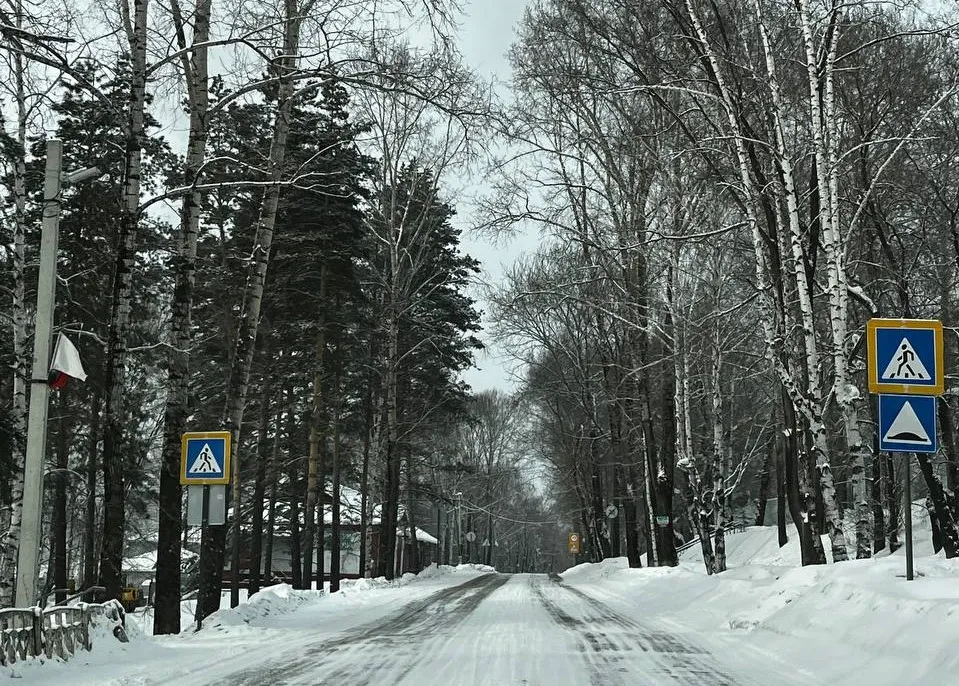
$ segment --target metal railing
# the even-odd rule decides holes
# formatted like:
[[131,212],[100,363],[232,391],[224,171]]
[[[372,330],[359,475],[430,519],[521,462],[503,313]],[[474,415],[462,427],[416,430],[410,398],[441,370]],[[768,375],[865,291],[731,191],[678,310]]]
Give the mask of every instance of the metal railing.
[[126,642],[126,635],[123,629],[124,613],[122,606],[118,601],[112,600],[101,604],[58,605],[45,609],[40,607],[0,609],[0,664],[7,665],[32,657],[45,656],[49,659],[58,658],[65,661],[76,655],[79,650],[92,650],[90,627],[94,617],[104,616],[115,623],[114,634],[120,641]]
[[[725,529],[725,534],[740,533],[745,532],[746,528],[750,525],[747,519],[743,518],[738,520],[733,520],[727,523]],[[681,553],[691,548],[695,545],[699,543],[700,537],[696,536],[676,548],[677,554]]]

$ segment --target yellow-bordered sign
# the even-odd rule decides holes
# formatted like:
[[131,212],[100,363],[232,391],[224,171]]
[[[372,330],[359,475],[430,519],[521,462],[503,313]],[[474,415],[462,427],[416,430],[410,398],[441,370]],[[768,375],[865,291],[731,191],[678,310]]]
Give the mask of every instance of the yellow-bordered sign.
[[224,485],[230,483],[231,453],[231,434],[228,430],[214,432],[188,432],[181,435],[181,454],[180,483],[184,485]]
[[579,534],[575,532],[570,532],[568,535],[568,550],[570,554],[579,554],[581,549],[581,543]]
[[916,395],[941,395],[944,391],[944,355],[942,322],[937,320],[899,319],[883,319],[876,318],[868,320],[866,328],[869,391],[873,393]]

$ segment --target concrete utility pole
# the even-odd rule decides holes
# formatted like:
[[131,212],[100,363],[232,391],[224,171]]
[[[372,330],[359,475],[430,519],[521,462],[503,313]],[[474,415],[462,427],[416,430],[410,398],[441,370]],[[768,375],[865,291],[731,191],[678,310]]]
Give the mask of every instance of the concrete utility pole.
[[49,392],[48,377],[55,291],[62,157],[62,143],[58,139],[47,140],[47,152],[43,198],[42,223],[34,336],[34,347],[25,460],[21,528],[18,551],[15,602],[16,607],[27,607],[36,604],[37,561],[39,549],[42,500],[42,488]]
[[18,550],[15,592],[15,606],[20,607],[34,606],[37,601],[37,562],[41,541],[41,520],[44,464],[49,393],[48,379],[56,286],[56,270],[61,182],[74,183],[100,175],[100,169],[93,167],[62,176],[62,141],[50,138],[47,143],[37,296],[34,336],[34,347],[25,459],[21,527]]

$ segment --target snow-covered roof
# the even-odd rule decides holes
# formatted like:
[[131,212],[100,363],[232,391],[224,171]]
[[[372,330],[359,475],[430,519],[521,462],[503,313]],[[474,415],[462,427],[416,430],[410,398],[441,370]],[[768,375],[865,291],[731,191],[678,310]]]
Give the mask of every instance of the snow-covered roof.
[[[123,572],[152,572],[156,570],[157,556],[157,550],[146,552],[142,554],[125,558],[123,562]],[[181,549],[181,555],[183,559],[191,559],[196,557],[196,553],[186,549]]]
[[[362,503],[362,495],[358,490],[345,486],[340,487],[340,523],[360,525]],[[332,505],[326,502],[323,506],[323,516],[325,524],[332,524]],[[376,524],[380,523],[381,506],[375,504],[372,509],[372,514],[370,524]]]
[[[430,544],[437,545],[438,541],[436,538],[427,532],[418,527],[415,529],[416,533],[416,540]],[[397,527],[397,535],[405,538],[409,538],[409,528]]]

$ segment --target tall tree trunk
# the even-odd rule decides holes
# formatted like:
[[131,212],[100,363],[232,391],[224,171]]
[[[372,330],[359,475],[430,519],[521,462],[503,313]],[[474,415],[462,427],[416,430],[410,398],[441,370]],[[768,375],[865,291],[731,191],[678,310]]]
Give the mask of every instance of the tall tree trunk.
[[870,495],[873,511],[873,552],[877,553],[886,547],[885,534],[885,518],[882,495],[882,471],[881,467],[882,461],[880,446],[880,438],[876,419],[878,415],[878,395],[876,395],[871,405],[874,428],[872,435],[872,467],[871,474]]
[[[196,266],[197,243],[202,200],[200,192],[184,193],[180,210],[180,226],[176,253],[173,258],[174,288],[170,325],[173,343],[168,350],[168,373],[161,466],[159,479],[158,534],[154,621],[154,635],[180,633],[180,609],[182,538],[182,488],[180,482],[181,436],[186,430],[190,411],[190,360],[193,342],[192,311]],[[208,128],[208,65],[206,43],[209,39],[212,0],[198,0],[193,17],[193,55],[184,52],[181,62],[189,102],[190,126],[184,169],[184,186],[198,182],[204,159]],[[170,0],[179,49],[186,50],[186,26],[178,0]]]
[[947,496],[951,502],[954,509],[959,512],[959,494],[956,489],[959,485],[959,446],[956,441],[956,432],[954,424],[952,407],[948,396],[938,397],[937,408],[941,430],[943,449],[946,459]]
[[287,437],[288,489],[290,525],[289,534],[290,538],[291,582],[293,587],[297,589],[303,589],[300,517],[301,489],[297,487],[303,482],[303,472],[298,460],[293,459],[299,439],[296,433],[296,409],[294,392],[291,387],[288,392],[289,403],[287,417]]
[[[959,529],[956,522],[956,516],[952,506],[951,499],[947,497],[940,480],[933,468],[932,462],[927,454],[921,453],[915,453],[919,466],[929,492],[928,498],[932,501],[933,508],[942,538],[942,544],[947,560],[959,556]],[[911,506],[910,502],[905,506]]]
[[373,424],[374,405],[373,400],[373,384],[370,380],[366,385],[366,391],[364,405],[363,452],[360,487],[361,497],[360,528],[360,544],[358,572],[362,578],[368,576],[368,572],[370,545],[372,541],[368,515],[370,486],[369,477],[370,456],[372,439],[374,431]]
[[727,523],[726,502],[726,473],[725,422],[722,404],[721,383],[721,367],[722,361],[719,336],[717,329],[712,348],[712,361],[711,370],[713,439],[712,444],[712,467],[713,483],[711,508],[715,519],[714,536],[715,540],[713,565],[715,574],[726,570],[725,544],[725,528]]
[[67,485],[71,434],[73,429],[70,421],[71,411],[67,401],[67,389],[65,388],[59,392],[58,407],[60,413],[56,446],[56,473],[54,478],[55,488],[51,528],[52,532],[51,568],[53,572],[51,577],[56,590],[56,600],[58,604],[64,602],[67,596]]
[[[394,579],[396,547],[396,533],[401,472],[400,456],[397,444],[398,438],[398,415],[397,404],[398,400],[399,328],[398,314],[394,311],[399,306],[391,303],[387,326],[387,352],[385,382],[385,407],[386,417],[384,455],[385,460],[384,497],[381,520],[381,528],[379,558],[379,575],[390,579]],[[398,266],[399,260],[398,256],[393,256],[392,261],[393,266]]]
[[340,461],[341,457],[340,442],[340,396],[339,377],[337,373],[334,377],[334,386],[336,390],[336,403],[332,419],[333,447],[331,465],[331,529],[330,588],[331,593],[339,591],[341,570],[341,504]]
[[[235,338],[233,358],[228,381],[223,425],[232,433],[232,455],[233,489],[239,489],[240,460],[237,452],[240,446],[240,432],[252,366],[279,199],[289,133],[294,86],[293,76],[299,61],[298,53],[301,24],[313,3],[309,0],[301,6],[294,0],[286,0],[285,7],[283,48],[272,67],[279,80],[277,91],[277,105],[269,158],[270,179],[273,183],[264,192],[256,229],[253,254],[249,264],[243,299],[243,308]],[[225,544],[225,527],[208,527],[203,539],[204,555],[211,563],[201,582],[197,605],[197,615],[203,617],[219,609]]]
[[777,497],[777,520],[778,542],[780,549],[788,543],[788,536],[786,524],[786,511],[787,507],[786,496],[786,479],[785,470],[786,448],[786,441],[784,437],[778,437],[776,442],[777,446],[776,453],[776,475]]
[[263,557],[263,577],[266,585],[272,585],[274,577],[273,570],[273,557],[277,492],[277,481],[276,471],[278,451],[279,417],[278,415],[276,434],[274,441],[274,447],[268,497],[264,552]]
[[[263,514],[267,475],[267,464],[269,460],[271,443],[268,438],[269,419],[272,412],[270,405],[271,387],[271,374],[264,375],[261,392],[257,433],[257,459],[254,482],[254,490],[251,505],[251,524],[250,565],[248,583],[248,598],[259,591],[261,584],[261,572],[263,541]],[[278,433],[275,427],[273,445],[275,447]],[[279,418],[275,416],[274,427],[278,426]]]
[[631,465],[623,466],[624,474],[624,481],[626,482],[627,496],[624,500],[623,516],[626,539],[626,552],[629,568],[638,568],[642,567],[639,543],[638,509],[636,504],[638,495],[638,489],[636,485],[635,467]]
[[602,484],[598,457],[594,451],[598,441],[595,434],[592,430],[588,439],[588,453],[591,471],[591,485],[590,490],[592,507],[591,518],[595,533],[594,538],[597,544],[600,559],[605,559],[611,556],[610,544],[602,498]]
[[883,453],[883,479],[885,486],[885,497],[889,514],[888,531],[890,554],[901,548],[901,544],[898,537],[898,532],[901,514],[901,499],[899,489],[895,486],[899,482],[895,474],[895,464],[891,453]]
[[[408,557],[410,569],[415,573],[420,572],[419,563],[420,563],[419,556],[418,541],[416,531],[414,477],[414,463],[411,451],[405,450],[406,455],[407,477],[407,510],[406,517],[409,530],[409,548]],[[402,567],[399,574],[403,573]]]
[[872,556],[872,513],[866,479],[865,450],[860,432],[858,400],[848,399],[842,405],[842,410],[848,451],[850,456],[853,499],[855,503],[856,525],[857,559],[866,559]]
[[767,507],[767,503],[769,496],[769,489],[771,478],[771,467],[773,452],[767,449],[763,459],[760,476],[759,494],[756,501],[756,513],[754,521],[754,526],[763,526],[765,522],[765,518]]
[[97,457],[99,450],[102,397],[100,386],[95,386],[90,416],[89,427],[90,432],[87,452],[85,513],[83,555],[83,588],[90,588],[96,584],[98,574],[97,567],[97,512],[96,499],[98,464]]
[[[17,550],[19,543],[22,511],[25,448],[27,429],[27,392],[30,358],[27,348],[27,319],[25,277],[26,196],[25,177],[27,110],[25,87],[25,69],[23,57],[18,53],[12,53],[13,71],[17,112],[17,148],[13,169],[13,200],[14,210],[13,233],[11,318],[12,324],[13,380],[11,461],[12,473],[9,487],[9,502],[4,502],[0,523],[3,527],[3,535],[0,541],[0,608],[10,607],[13,603]],[[15,26],[22,29],[24,14],[18,10],[15,14]]]
[[[313,562],[314,544],[317,534],[316,520],[318,503],[322,502],[320,495],[324,489],[322,464],[326,449],[326,399],[324,391],[326,344],[325,312],[321,306],[319,313],[318,329],[314,349],[311,420],[310,424],[307,493],[305,516],[303,574],[305,586],[310,589],[313,572]],[[319,302],[325,304],[328,268],[325,261],[321,264]],[[322,534],[321,534],[317,567],[319,571],[317,579],[318,589],[323,588],[323,571]],[[322,528],[322,507],[320,507],[321,517],[320,528]]]
[[124,188],[111,302],[111,316],[107,339],[104,385],[106,390],[102,465],[104,497],[103,536],[100,559],[99,584],[105,588],[104,595],[106,599],[119,598],[122,579],[122,564],[125,530],[125,406],[124,402],[130,316],[132,308],[132,278],[135,265],[139,214],[141,165],[145,108],[146,64],[148,0],[133,0],[133,10],[129,36],[131,81],[125,136]]

